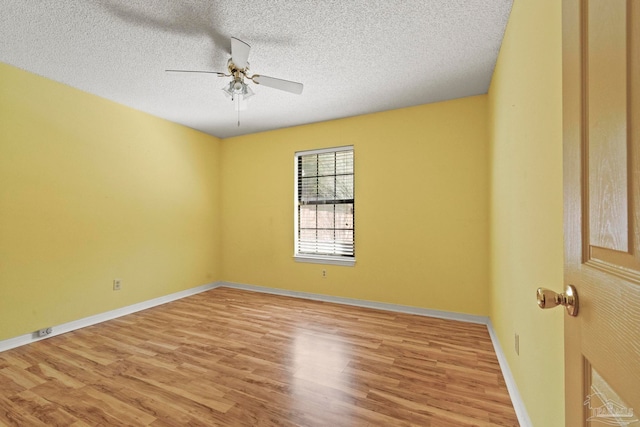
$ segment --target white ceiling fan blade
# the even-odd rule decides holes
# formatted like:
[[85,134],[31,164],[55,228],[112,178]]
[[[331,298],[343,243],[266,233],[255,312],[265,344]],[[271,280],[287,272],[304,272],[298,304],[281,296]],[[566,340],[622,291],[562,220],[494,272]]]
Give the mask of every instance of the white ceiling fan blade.
[[250,45],[236,38],[232,37],[231,40],[231,58],[236,67],[240,69],[245,69],[248,65],[248,58],[250,50]]
[[269,87],[285,91],[296,94],[301,94],[303,90],[303,84],[291,81],[260,75],[255,75],[251,78],[256,84],[260,84]]
[[222,77],[226,76],[225,74],[221,72],[211,71],[191,70],[184,70],[170,69],[166,69],[165,72],[172,72],[193,73],[202,73],[215,74],[220,77]]

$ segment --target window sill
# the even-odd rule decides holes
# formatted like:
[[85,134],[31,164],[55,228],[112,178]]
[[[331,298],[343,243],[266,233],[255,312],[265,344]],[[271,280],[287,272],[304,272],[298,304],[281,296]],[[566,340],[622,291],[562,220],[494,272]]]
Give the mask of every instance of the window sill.
[[355,258],[347,258],[329,257],[306,255],[295,255],[293,259],[297,262],[306,263],[324,264],[331,265],[346,266],[353,267],[355,264]]

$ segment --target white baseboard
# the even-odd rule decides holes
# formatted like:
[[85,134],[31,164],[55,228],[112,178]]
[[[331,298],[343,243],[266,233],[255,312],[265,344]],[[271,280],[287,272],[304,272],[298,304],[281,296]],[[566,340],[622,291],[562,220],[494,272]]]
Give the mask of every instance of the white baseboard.
[[211,283],[160,297],[139,303],[106,312],[58,325],[52,326],[53,333],[44,337],[38,337],[36,333],[31,333],[0,341],[0,352],[45,339],[75,330],[120,317],[166,303],[209,290],[219,286],[217,283]]
[[503,352],[492,324],[489,318],[485,316],[473,315],[408,306],[332,296],[229,282],[219,281],[156,298],[146,301],[52,327],[54,332],[45,337],[39,337],[34,333],[27,334],[5,340],[0,341],[0,352],[38,341],[140,311],[203,292],[219,287],[226,287],[251,291],[341,304],[397,312],[486,325],[488,329],[519,423],[523,427],[531,427],[532,425],[505,356]]
[[487,325],[489,320],[487,316],[472,315],[468,314],[435,310],[417,307],[378,302],[319,294],[273,288],[229,282],[218,282],[218,286],[233,288],[264,293],[328,302],[361,307],[425,316],[451,320],[457,320],[472,323],[483,324]]
[[514,378],[511,372],[505,355],[498,340],[497,335],[490,320],[487,324],[489,332],[497,357],[506,385],[520,425],[522,427],[532,427],[532,424],[527,412],[523,401],[520,395]]

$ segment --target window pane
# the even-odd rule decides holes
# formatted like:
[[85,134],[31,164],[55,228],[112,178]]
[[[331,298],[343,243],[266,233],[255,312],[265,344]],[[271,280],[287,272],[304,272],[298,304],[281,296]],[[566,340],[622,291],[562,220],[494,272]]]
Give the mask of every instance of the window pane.
[[344,175],[342,176],[336,176],[336,199],[354,199],[353,182],[353,175]]
[[318,241],[321,242],[333,242],[334,240],[334,231],[332,230],[319,230],[317,231]]
[[317,251],[317,247],[316,230],[300,230],[299,235],[298,248],[298,252],[305,253],[314,253]]
[[334,205],[319,205],[317,212],[317,229],[333,229],[335,224],[334,213]]
[[324,200],[322,201],[331,200],[335,200],[335,176],[330,176],[328,177],[318,177],[318,200]]
[[318,174],[321,176],[327,175],[331,175],[335,174],[335,153],[325,153],[318,155]]
[[354,241],[353,230],[338,230],[335,234],[335,247],[334,249],[336,254],[347,256],[353,256],[354,252]]
[[351,244],[353,241],[353,230],[336,230],[335,234],[336,236],[336,242],[337,242],[341,244]]
[[310,178],[301,178],[301,194],[300,196],[302,201],[306,202],[310,201],[314,201],[318,199],[317,192],[318,194],[318,182],[316,177]]
[[306,205],[300,207],[299,214],[299,224],[300,228],[316,228],[316,205]]
[[340,229],[349,229],[353,228],[353,204],[340,204],[335,206],[335,228]]
[[345,151],[341,152],[336,152],[336,169],[335,174],[343,174],[347,173],[352,174],[353,172],[353,151]]
[[313,177],[317,176],[317,156],[313,155],[308,156],[302,156],[302,170],[301,177]]

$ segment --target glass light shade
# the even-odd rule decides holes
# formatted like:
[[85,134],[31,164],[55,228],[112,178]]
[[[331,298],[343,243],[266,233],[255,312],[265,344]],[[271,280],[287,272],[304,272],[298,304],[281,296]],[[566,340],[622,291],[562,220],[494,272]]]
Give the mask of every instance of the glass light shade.
[[233,100],[240,99],[238,98],[245,100],[249,98],[254,95],[254,93],[249,86],[240,80],[234,80],[225,85],[222,89],[226,96]]
[[233,81],[228,84],[225,85],[222,89],[222,90],[226,96],[232,99],[233,99],[234,92],[233,91],[233,84],[234,82]]
[[244,88],[243,97],[245,100],[253,96],[254,94],[254,93],[251,88],[247,85],[245,83]]

